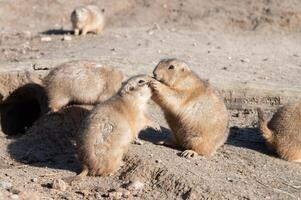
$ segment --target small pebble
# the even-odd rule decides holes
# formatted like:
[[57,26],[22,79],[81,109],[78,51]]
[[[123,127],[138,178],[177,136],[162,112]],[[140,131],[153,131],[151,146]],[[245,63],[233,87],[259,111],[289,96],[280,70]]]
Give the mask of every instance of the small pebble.
[[21,52],[21,54],[26,54],[26,50],[24,49],[22,49]]
[[55,179],[57,180],[54,180],[52,184],[52,188],[55,189],[62,191],[65,191],[66,189],[66,184],[63,180],[59,179]]
[[3,180],[3,182],[1,179],[0,184],[0,188],[4,189],[8,189],[12,187],[12,184],[9,182]]
[[154,33],[154,31],[153,30],[149,30],[148,33],[149,35],[153,35]]
[[24,37],[28,39],[32,37],[32,35],[30,31],[24,31],[23,33]]
[[109,195],[110,198],[114,199],[118,200],[116,199],[121,199],[123,195],[122,192],[110,192]]
[[50,37],[42,37],[41,40],[43,42],[48,42],[52,41],[52,38]]
[[127,187],[128,190],[142,190],[144,187],[144,183],[138,180],[131,182]]
[[63,40],[66,41],[71,41],[72,39],[72,37],[68,35],[64,35]]
[[39,180],[36,178],[31,179],[32,182],[37,182]]
[[229,178],[227,178],[227,181],[232,182],[233,182],[233,179]]
[[251,61],[247,58],[243,59],[240,59],[241,62],[245,63],[249,63]]
[[20,199],[23,200],[40,200],[39,194],[35,192],[31,191],[23,191],[25,192],[21,192],[19,195]]
[[14,200],[20,199],[19,198],[19,196],[15,194],[11,194],[13,195],[10,195],[10,198]]

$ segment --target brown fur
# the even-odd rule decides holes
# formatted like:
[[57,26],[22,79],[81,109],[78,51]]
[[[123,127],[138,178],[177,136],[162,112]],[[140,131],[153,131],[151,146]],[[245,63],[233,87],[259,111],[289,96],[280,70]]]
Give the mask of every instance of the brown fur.
[[[118,93],[113,97],[105,102],[96,106],[91,113],[83,123],[78,135],[79,135],[77,146],[79,159],[83,166],[83,171],[78,177],[84,176],[88,174],[93,175],[108,175],[112,174],[118,170],[122,163],[122,158],[129,145],[137,136],[141,130],[147,127],[153,127],[157,129],[158,125],[151,121],[145,114],[147,107],[147,103],[151,96],[151,90],[148,85],[151,78],[145,75],[141,75],[129,79]],[[139,81],[144,81],[144,83],[139,83]]]
[[259,122],[258,120],[259,129],[265,139],[267,144],[276,151],[281,158],[290,161],[301,162],[301,102],[297,102],[299,103],[290,104],[280,108],[278,110],[273,116],[269,122],[264,119],[262,111],[258,108],[258,114]]
[[105,25],[105,21],[104,17],[102,13],[97,6],[93,5],[86,5],[88,6],[84,6],[76,8],[71,14],[71,21],[73,26],[74,32],[75,35],[79,35],[81,32],[81,35],[85,35],[89,32],[98,33],[102,32],[103,29]]
[[[167,121],[173,133],[173,143],[182,147],[187,150],[182,153],[182,156],[187,157],[192,157],[198,154],[205,156],[209,156],[215,153],[218,148],[226,141],[228,134],[228,113],[224,103],[209,85],[203,81],[195,74],[189,68],[184,62],[176,59],[169,59],[165,60],[162,60],[156,67],[153,73],[157,80],[152,81],[151,86],[153,89],[153,98],[163,110]],[[174,69],[168,69],[172,67]]]
[[122,72],[118,70],[111,67],[103,66],[97,63],[89,61],[72,61],[60,65],[57,67],[51,70],[49,74],[45,77],[43,81],[46,89],[49,100],[49,106],[51,111],[55,112],[59,110],[64,106],[71,102],[75,102],[79,104],[93,104],[97,102],[101,102],[106,100],[116,93],[121,86],[123,78]]

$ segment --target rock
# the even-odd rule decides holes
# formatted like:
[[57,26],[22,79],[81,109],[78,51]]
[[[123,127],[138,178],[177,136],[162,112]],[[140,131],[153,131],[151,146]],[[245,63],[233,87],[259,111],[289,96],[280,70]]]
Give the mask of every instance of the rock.
[[114,192],[110,192],[109,194],[109,198],[111,198],[115,200],[121,199],[123,195],[122,192],[112,191]]
[[153,35],[154,33],[154,31],[153,30],[149,30],[148,33],[149,35]]
[[251,61],[247,58],[243,59],[241,59],[239,60],[243,63],[249,63]]
[[19,199],[19,195],[15,194],[11,194],[13,195],[10,195],[10,198],[14,200],[15,200]]
[[144,183],[138,180],[134,180],[136,181],[132,181],[127,187],[128,190],[142,190],[144,187]]
[[32,182],[37,182],[39,180],[36,178],[31,179]]
[[31,39],[32,35],[33,34],[29,31],[23,31],[22,33],[26,39]]
[[160,163],[163,162],[159,159],[155,160],[156,163]]
[[122,197],[125,198],[129,198],[131,194],[130,191],[123,189],[125,190],[121,191],[122,193]]
[[31,192],[25,191],[23,193],[22,191],[19,195],[19,196],[21,200],[40,200],[40,198],[38,194],[34,192],[30,191]]
[[66,41],[71,41],[72,39],[72,37],[68,35],[64,35],[63,40]]
[[131,192],[126,189],[122,188],[118,188],[116,191],[116,189],[108,190],[110,191],[106,194],[100,195],[103,197],[109,197],[109,199],[122,199],[129,198],[131,194]]
[[17,194],[21,193],[21,190],[18,188],[11,188],[10,191],[12,194]]
[[8,189],[12,187],[12,184],[10,182],[2,180],[0,180],[0,188],[3,189]]
[[65,191],[67,187],[65,182],[63,180],[59,179],[55,179],[52,184],[52,188],[57,190],[64,191]]
[[48,42],[52,41],[52,38],[50,37],[41,37],[41,41],[44,42]]

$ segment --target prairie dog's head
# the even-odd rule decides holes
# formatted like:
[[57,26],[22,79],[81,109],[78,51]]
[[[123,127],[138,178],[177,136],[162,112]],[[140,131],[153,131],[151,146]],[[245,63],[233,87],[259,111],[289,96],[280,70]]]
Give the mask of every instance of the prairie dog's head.
[[176,59],[163,59],[165,60],[161,60],[155,68],[153,72],[155,79],[169,86],[173,86],[174,85],[180,80],[185,77],[192,72],[188,65],[184,62],[180,60]]
[[84,7],[80,7],[76,8],[72,13],[71,16],[71,20],[74,22],[83,22],[87,20],[89,15],[89,10]]
[[139,101],[147,102],[151,97],[152,95],[150,87],[149,89],[149,84],[152,78],[150,76],[144,75],[139,75],[132,77],[125,82],[120,90],[121,97],[122,96],[129,96],[133,97]]

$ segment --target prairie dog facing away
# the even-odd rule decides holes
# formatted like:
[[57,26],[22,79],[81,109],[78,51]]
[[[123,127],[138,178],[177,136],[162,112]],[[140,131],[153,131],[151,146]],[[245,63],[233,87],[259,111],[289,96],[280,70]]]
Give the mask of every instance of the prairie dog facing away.
[[220,146],[223,145],[227,138],[229,133],[228,128],[228,123],[229,119],[227,110],[225,104],[208,84],[202,80],[193,72],[191,70],[187,64],[180,60],[176,59],[167,59],[161,61],[156,67],[153,72],[154,76],[156,80],[152,81],[150,85],[153,90],[153,99],[162,109],[168,124],[172,132],[172,143],[185,149],[187,149],[180,155],[189,159],[197,155],[209,156],[213,155]]
[[79,35],[81,32],[81,35],[86,35],[88,32],[99,33],[102,31],[105,25],[105,19],[103,14],[96,5],[87,5],[85,6],[77,7],[71,14],[71,20],[74,32],[75,35]]
[[277,152],[278,155],[283,159],[288,161],[292,161],[301,163],[301,102],[289,104],[278,109],[269,122],[264,118],[263,113],[259,108],[258,111],[258,127],[266,141],[267,145]]
[[50,71],[48,75],[44,78],[43,82],[48,96],[49,102],[49,107],[51,111],[55,112],[59,110],[64,106],[71,102],[75,102],[79,104],[93,104],[99,102],[105,101],[117,92],[121,86],[123,78],[122,72],[115,68],[107,66],[104,66],[98,63],[90,61],[72,61],[61,64]]
[[145,113],[147,109],[147,103],[151,96],[151,90],[149,87],[149,82],[151,77],[144,75],[140,75],[131,78],[125,83],[118,93],[108,100],[102,103],[97,105],[83,122],[78,134],[77,147],[78,157],[83,166],[83,171],[76,177],[80,178],[88,174],[93,175],[110,175],[118,170],[122,163],[122,158],[129,145],[137,136],[140,131],[148,127],[152,127],[158,130],[159,126],[148,118]]

